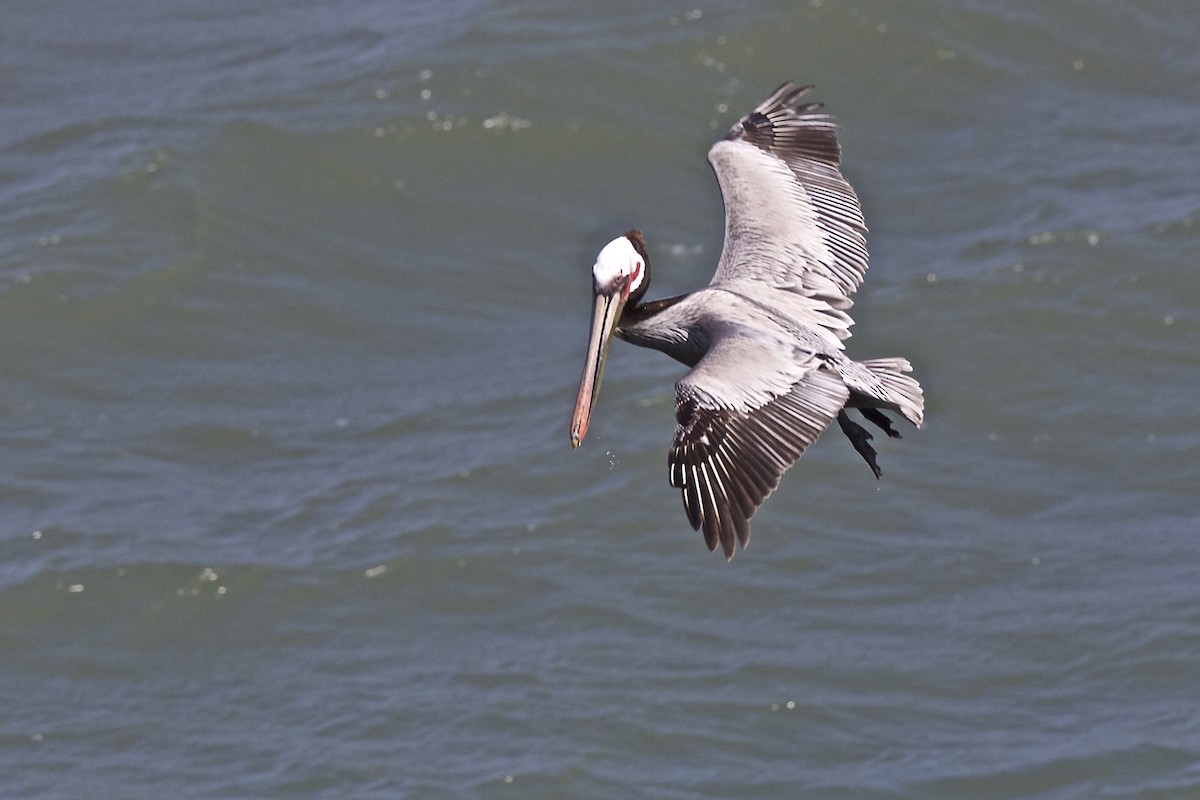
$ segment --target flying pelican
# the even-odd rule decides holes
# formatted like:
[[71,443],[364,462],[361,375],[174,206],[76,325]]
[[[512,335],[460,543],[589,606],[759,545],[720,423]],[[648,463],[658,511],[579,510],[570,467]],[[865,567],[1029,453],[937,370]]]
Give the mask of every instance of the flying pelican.
[[650,281],[650,263],[643,234],[634,229],[606,244],[593,265],[594,305],[590,339],[570,431],[573,448],[583,441],[597,397],[612,334],[634,344],[658,350],[692,368],[676,385],[676,429],[669,455],[669,484],[681,490],[686,514],[693,529],[702,531],[710,552],[720,544],[727,559],[732,559],[737,541],[745,548],[750,536],[749,520],[780,480],[834,418],[878,479],[880,472],[869,433],[845,413],[851,407],[891,437],[899,437],[884,409],[898,413],[919,428],[923,418],[923,393],[906,359],[898,357],[853,362],[843,352],[853,321],[847,312],[868,265],[864,223],[856,193],[841,174],[837,125],[820,103],[801,102],[813,87],[786,82],[711,147],[707,156],[720,185],[725,209],[724,245],[710,286],[693,293],[642,303]]

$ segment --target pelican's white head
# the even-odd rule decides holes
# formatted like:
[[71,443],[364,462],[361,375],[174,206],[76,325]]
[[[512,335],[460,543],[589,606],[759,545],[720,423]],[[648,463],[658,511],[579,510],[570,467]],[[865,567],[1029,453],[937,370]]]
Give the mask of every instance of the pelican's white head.
[[571,441],[573,446],[578,446],[585,436],[593,407],[599,390],[610,342],[617,329],[627,303],[635,307],[649,286],[649,265],[643,236],[638,230],[632,230],[609,243],[600,252],[593,267],[594,290],[592,323],[586,360],[571,424]]
[[609,242],[600,252],[593,267],[593,277],[597,291],[612,293],[619,287],[622,300],[626,300],[646,284],[648,272],[644,241],[639,231],[630,232]]

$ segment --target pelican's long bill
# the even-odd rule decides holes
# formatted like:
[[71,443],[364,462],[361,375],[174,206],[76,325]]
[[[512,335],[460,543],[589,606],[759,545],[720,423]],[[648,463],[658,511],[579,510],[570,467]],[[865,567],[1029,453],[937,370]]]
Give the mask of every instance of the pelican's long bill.
[[592,409],[599,391],[610,344],[628,296],[620,283],[608,289],[596,288],[591,329],[586,358],[571,424],[571,442],[573,447],[578,447],[586,435]]

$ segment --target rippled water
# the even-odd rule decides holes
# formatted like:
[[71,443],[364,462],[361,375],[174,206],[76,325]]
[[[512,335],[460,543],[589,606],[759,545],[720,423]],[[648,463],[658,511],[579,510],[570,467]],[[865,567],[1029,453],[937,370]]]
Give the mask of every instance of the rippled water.
[[[10,2],[0,46],[0,559],[0,773],[10,797],[1181,798],[1200,793],[1200,514],[1197,503],[1200,211],[1200,16],[1171,4],[787,2],[687,5],[485,2],[89,3]],[[656,353],[616,344],[587,444],[572,452],[566,431],[586,338],[590,262],[601,244],[635,224],[648,234],[658,297],[703,285],[720,250],[721,202],[703,155],[712,139],[785,78],[811,82],[842,123],[846,173],[860,191],[871,230],[872,269],[856,304],[852,356],[908,355],[929,395],[927,428],[880,445],[879,483],[837,432],[815,445],[755,518],[753,546],[727,564],[689,529],[665,468],[678,366]]]

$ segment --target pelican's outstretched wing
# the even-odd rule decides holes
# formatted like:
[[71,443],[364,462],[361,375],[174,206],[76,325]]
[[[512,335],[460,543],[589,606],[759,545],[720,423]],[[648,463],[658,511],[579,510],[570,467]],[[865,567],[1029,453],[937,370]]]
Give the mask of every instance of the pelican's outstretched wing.
[[840,171],[840,149],[834,117],[821,112],[821,103],[802,103],[812,86],[798,88],[791,81],[781,86],[710,148],[708,158],[720,185],[725,207],[724,247],[711,285],[731,288],[741,284],[747,296],[781,289],[800,297],[777,299],[801,309],[799,317],[824,327],[844,339],[853,321],[845,311],[853,304],[849,297],[862,282],[868,263],[864,223],[858,198]]
[[733,329],[715,339],[706,354],[676,385],[676,431],[669,457],[671,485],[681,489],[688,519],[694,529],[702,530],[710,551],[720,543],[727,558],[732,558],[737,541],[745,548],[750,535],[749,520],[768,495],[777,487],[784,472],[795,463],[845,405],[850,392],[839,376],[822,367],[818,356],[763,338],[754,332]]

